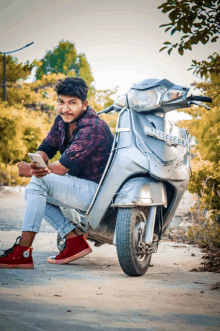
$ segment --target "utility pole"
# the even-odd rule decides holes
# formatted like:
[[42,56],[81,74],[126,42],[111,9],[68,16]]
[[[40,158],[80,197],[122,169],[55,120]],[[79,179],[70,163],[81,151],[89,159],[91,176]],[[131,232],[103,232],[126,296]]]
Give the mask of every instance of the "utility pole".
[[4,52],[3,61],[3,89],[4,101],[6,101],[6,57]]

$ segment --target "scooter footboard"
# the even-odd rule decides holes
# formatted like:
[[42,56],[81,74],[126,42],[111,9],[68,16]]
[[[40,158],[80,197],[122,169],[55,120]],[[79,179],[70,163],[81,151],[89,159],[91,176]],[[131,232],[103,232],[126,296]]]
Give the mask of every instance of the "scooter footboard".
[[133,178],[127,181],[120,190],[117,194],[114,202],[110,207],[118,207],[123,208],[141,206],[150,206],[161,205],[167,208],[167,197],[166,188],[163,182],[154,179],[150,177],[136,177],[138,178]]

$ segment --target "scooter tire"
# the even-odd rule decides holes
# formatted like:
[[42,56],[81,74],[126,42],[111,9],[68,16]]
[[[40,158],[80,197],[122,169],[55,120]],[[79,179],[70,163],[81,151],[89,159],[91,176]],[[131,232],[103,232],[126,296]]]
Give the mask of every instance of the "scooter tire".
[[[139,207],[133,208],[119,208],[118,211],[116,225],[116,246],[118,258],[121,267],[125,274],[132,276],[141,276],[145,274],[150,264],[152,253],[148,254],[138,255],[138,248],[137,246],[139,233],[138,229],[140,222],[144,222],[141,219],[141,215],[143,215],[143,208]],[[146,221],[145,224],[146,227]]]

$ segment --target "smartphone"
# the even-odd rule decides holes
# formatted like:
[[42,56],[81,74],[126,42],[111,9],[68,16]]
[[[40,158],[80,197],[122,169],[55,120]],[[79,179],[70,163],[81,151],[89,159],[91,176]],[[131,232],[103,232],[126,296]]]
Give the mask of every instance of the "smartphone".
[[42,157],[41,156],[41,155],[33,153],[28,153],[28,155],[32,162],[37,162],[38,164],[38,166],[36,166],[37,168],[46,167],[47,167],[47,166]]

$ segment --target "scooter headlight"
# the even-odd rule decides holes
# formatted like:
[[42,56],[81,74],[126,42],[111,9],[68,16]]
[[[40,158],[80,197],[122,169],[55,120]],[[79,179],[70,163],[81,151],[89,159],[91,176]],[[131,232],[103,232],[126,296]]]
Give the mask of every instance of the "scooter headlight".
[[161,105],[161,98],[163,94],[163,93],[168,90],[164,87],[162,86],[157,86],[157,87],[150,89],[145,90],[141,90],[131,89],[128,93],[128,97],[129,107],[130,107],[138,112],[147,111],[159,108]]

